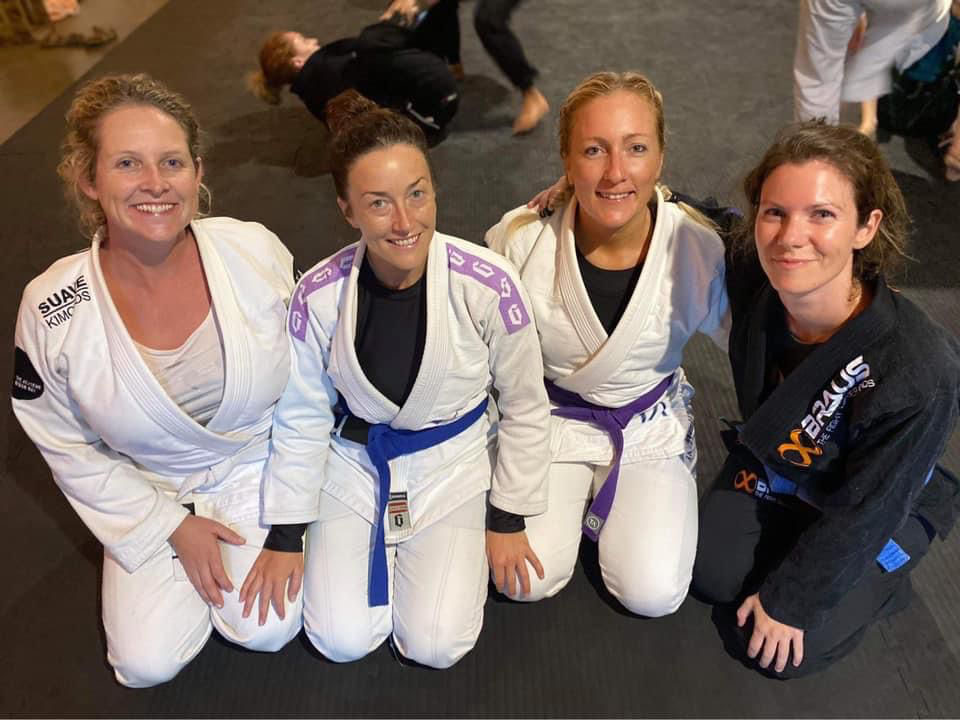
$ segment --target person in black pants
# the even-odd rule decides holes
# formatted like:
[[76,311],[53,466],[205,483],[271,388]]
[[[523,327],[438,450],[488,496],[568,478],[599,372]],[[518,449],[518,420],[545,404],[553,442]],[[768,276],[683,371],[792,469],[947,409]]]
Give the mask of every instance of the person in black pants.
[[[477,0],[474,18],[475,29],[485,49],[501,70],[522,94],[522,106],[513,123],[513,134],[524,134],[532,131],[549,111],[549,105],[546,99],[534,84],[538,72],[529,62],[518,39],[509,26],[510,16],[522,0]],[[381,19],[401,17],[412,23],[426,7],[433,13],[434,8],[445,5],[453,5],[455,10],[456,0],[393,0]],[[458,70],[462,74],[462,65]]]
[[729,253],[726,277],[732,321],[728,348],[742,423],[732,423],[724,435],[729,454],[714,486],[701,503],[700,538],[693,576],[694,592],[716,604],[714,618],[730,653],[767,674],[784,679],[820,671],[855,648],[870,624],[906,606],[911,593],[910,572],[921,561],[935,535],[947,536],[960,510],[960,481],[938,465],[960,411],[960,342],[887,283],[905,251],[909,220],[902,195],[876,143],[852,127],[829,126],[820,120],[786,128],[743,182],[749,214]]
[[[267,38],[259,53],[259,69],[248,76],[248,84],[252,92],[267,103],[278,104],[281,99],[280,91],[286,86],[301,99],[309,111],[324,122],[326,102],[348,89],[354,89],[377,104],[401,112],[418,124],[432,145],[442,140],[459,105],[459,91],[447,60],[448,54],[459,56],[459,40],[451,40],[448,14],[445,18],[431,18],[415,28],[403,26],[396,22],[379,22],[363,29],[357,37],[345,38],[321,46],[316,38],[309,38],[296,31],[276,31]],[[459,32],[453,15],[454,28]]]

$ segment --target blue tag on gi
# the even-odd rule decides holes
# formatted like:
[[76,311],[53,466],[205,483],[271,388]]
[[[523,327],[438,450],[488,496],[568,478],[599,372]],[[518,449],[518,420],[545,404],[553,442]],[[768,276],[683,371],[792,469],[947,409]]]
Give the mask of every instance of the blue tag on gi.
[[877,563],[882,567],[885,572],[893,572],[908,563],[910,559],[910,555],[905,551],[891,538],[886,544],[876,559]]

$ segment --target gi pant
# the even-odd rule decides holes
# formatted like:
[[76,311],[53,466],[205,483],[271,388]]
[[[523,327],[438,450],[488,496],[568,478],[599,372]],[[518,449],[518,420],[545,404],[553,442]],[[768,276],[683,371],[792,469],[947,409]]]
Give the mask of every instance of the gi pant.
[[792,549],[801,533],[816,517],[815,511],[806,509],[802,503],[788,507],[758,499],[745,492],[717,488],[704,497],[700,522],[700,543],[694,573],[694,590],[715,604],[714,619],[728,652],[736,658],[771,676],[786,679],[810,674],[822,670],[854,649],[870,624],[905,607],[912,592],[908,575],[928,550],[932,534],[918,517],[912,515],[893,538],[910,557],[909,562],[892,572],[886,572],[875,562],[861,579],[832,610],[823,626],[804,630],[804,659],[798,668],[789,662],[780,674],[769,668],[764,671],[745,655],[752,630],[752,621],[738,629],[735,613],[744,598],[756,592],[766,575],[775,568]]
[[337,663],[360,659],[381,645],[390,634],[402,656],[434,668],[448,668],[474,647],[482,626],[488,574],[485,544],[485,493],[477,496],[401,543],[387,543],[389,604],[370,608],[368,604],[368,583],[372,545],[372,524],[328,494],[321,492],[320,517],[307,532],[304,613],[306,635],[322,654]]
[[[831,123],[838,122],[841,101],[856,102],[877,98],[890,92],[892,84],[891,71],[894,67],[902,68],[917,59],[937,43],[947,27],[945,14],[942,22],[937,19],[945,0],[801,0],[794,63],[794,89],[795,119],[802,121],[824,116]],[[847,46],[862,11],[868,14],[868,26],[862,46],[857,53],[847,57]]]
[[[133,573],[127,572],[108,554],[104,555],[102,602],[102,615],[107,643],[107,657],[119,682],[127,687],[150,687],[170,680],[200,652],[214,628],[225,638],[250,650],[272,652],[280,649],[300,631],[302,616],[302,591],[293,603],[286,601],[285,619],[281,622],[271,606],[265,626],[259,626],[256,604],[249,618],[241,618],[243,606],[238,599],[239,591],[249,570],[260,552],[268,531],[254,524],[238,524],[229,526],[247,540],[244,546],[220,543],[224,567],[234,586],[233,593],[221,592],[225,604],[222,609],[206,605],[187,577],[171,546],[167,543]],[[206,515],[201,503],[197,503],[197,515]]]
[[[682,456],[621,465],[617,490],[610,514],[601,531],[599,542],[599,560],[604,585],[629,611],[639,615],[654,617],[673,613],[684,600],[690,583],[697,542],[697,490],[695,478]],[[581,527],[590,500],[606,478],[609,468],[588,463],[554,462],[550,470],[548,511],[543,514],[526,518],[527,536],[545,570],[545,578],[541,581],[530,568],[531,594],[513,599],[533,601],[552,596],[566,586],[573,574],[582,534]]]

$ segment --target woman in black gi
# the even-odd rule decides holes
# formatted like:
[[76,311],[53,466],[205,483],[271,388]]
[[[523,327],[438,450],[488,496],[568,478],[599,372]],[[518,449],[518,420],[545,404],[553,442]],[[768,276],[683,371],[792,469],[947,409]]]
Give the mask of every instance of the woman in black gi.
[[259,69],[248,76],[248,86],[259,98],[271,104],[280,103],[282,89],[287,86],[318,119],[325,122],[325,108],[328,101],[348,89],[354,89],[379,105],[404,114],[423,130],[432,145],[442,140],[459,104],[459,88],[448,64],[448,56],[456,54],[459,63],[459,42],[454,50],[449,39],[451,22],[458,35],[457,19],[439,7],[426,14],[414,28],[388,21],[379,22],[363,29],[357,37],[344,38],[321,46],[318,40],[294,31],[276,31],[267,38],[259,52]]
[[742,421],[728,432],[729,455],[716,484],[702,502],[699,549],[692,582],[701,595],[718,604],[714,614],[729,650],[744,659],[755,659],[761,671],[784,679],[818,671],[853,649],[871,623],[905,606],[911,594],[909,576],[936,534],[947,535],[958,513],[958,480],[936,465],[957,422],[960,385],[960,342],[887,283],[893,268],[904,258],[908,219],[900,190],[875,143],[852,128],[810,122],[783,131],[743,184],[750,210],[740,240],[734,242],[727,277],[733,318],[729,349]]

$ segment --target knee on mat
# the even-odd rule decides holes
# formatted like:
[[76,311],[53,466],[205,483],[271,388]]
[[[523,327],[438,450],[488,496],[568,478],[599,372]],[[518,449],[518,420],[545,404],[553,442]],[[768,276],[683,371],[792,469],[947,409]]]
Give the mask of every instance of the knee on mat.
[[425,632],[416,632],[407,637],[395,631],[394,636],[397,647],[403,656],[420,664],[437,669],[445,669],[454,665],[475,646],[480,628],[478,627],[476,633],[465,633],[462,627],[445,626],[440,625],[433,633]]
[[724,604],[733,602],[739,595],[744,578],[729,572],[720,562],[701,562],[699,556],[693,570],[692,586],[695,592],[707,602]]
[[108,658],[114,670],[116,679],[120,684],[130,688],[145,688],[155,686],[172,680],[189,661],[177,658],[172,654],[150,653],[140,649],[118,652],[114,648],[110,653]]
[[312,630],[309,623],[305,623],[304,628],[307,636],[311,643],[320,653],[333,662],[342,663],[352,662],[361,659],[378,647],[386,639],[385,635],[378,638],[372,637],[370,633],[356,632],[319,633]]
[[630,613],[647,617],[660,617],[672,614],[680,607],[686,597],[689,587],[689,580],[685,581],[662,574],[636,574],[626,578],[613,578],[604,573],[604,581],[608,589]]

